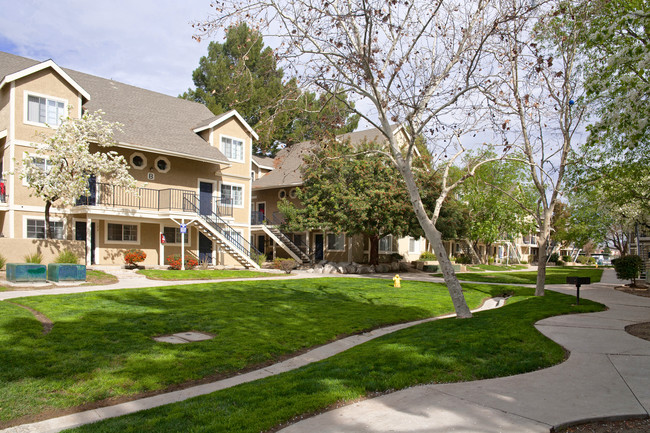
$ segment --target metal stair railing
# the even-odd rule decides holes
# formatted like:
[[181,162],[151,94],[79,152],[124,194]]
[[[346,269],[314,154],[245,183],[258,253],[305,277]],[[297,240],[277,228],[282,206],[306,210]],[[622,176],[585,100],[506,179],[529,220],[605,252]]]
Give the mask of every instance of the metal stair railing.
[[256,262],[261,254],[256,248],[232,227],[228,224],[212,209],[209,214],[200,213],[200,204],[197,195],[188,195],[184,197],[183,206],[183,211],[193,212],[199,216],[220,234],[236,247],[236,252],[245,256]]
[[286,221],[286,220],[282,214],[278,212],[274,212],[270,217],[267,215],[262,215],[262,219],[258,216],[258,220],[261,220],[262,224],[274,227],[292,244],[297,247],[301,254],[305,254],[304,255],[309,261],[313,261],[313,254],[309,255],[309,247],[304,241],[300,240],[296,241],[294,236],[293,240],[286,231],[282,229],[282,227]]

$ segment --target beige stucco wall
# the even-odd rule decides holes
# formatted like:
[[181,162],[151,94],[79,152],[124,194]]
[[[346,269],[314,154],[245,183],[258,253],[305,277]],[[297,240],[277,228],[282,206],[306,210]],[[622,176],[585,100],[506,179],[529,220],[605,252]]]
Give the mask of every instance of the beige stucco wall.
[[286,195],[287,200],[294,205],[299,206],[301,202],[296,198],[290,198],[291,192],[296,187],[289,187],[287,188],[279,188],[263,190],[253,190],[253,210],[257,211],[257,203],[265,202],[266,215],[271,216],[275,214],[273,213],[279,212],[278,203],[280,200],[279,195],[280,191],[284,191]]
[[7,130],[9,126],[10,112],[10,91],[11,85],[7,83],[0,91],[0,131]]
[[52,130],[45,127],[24,124],[25,116],[25,107],[26,93],[34,93],[40,96],[46,96],[58,99],[62,99],[66,101],[68,112],[71,117],[79,117],[79,94],[73,87],[50,68],[47,68],[43,70],[22,78],[15,81],[15,106],[16,122],[15,137],[17,140],[34,141],[41,141],[38,137],[39,133],[51,134]]
[[62,250],[68,249],[72,251],[80,258],[79,263],[85,265],[85,244],[81,241],[57,240],[21,239],[0,238],[0,253],[7,258],[9,263],[25,263],[24,257],[29,254],[33,254],[39,252],[43,255],[43,264],[52,263]]

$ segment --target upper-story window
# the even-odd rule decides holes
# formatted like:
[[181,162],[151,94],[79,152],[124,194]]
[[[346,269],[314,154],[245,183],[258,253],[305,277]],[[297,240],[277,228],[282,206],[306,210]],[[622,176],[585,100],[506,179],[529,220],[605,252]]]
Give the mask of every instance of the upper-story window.
[[231,204],[236,207],[243,207],[243,187],[238,185],[228,184],[222,183],[220,187],[221,197],[221,202],[224,204]]
[[66,118],[65,101],[51,98],[33,95],[27,95],[26,123],[41,125],[48,125],[54,127],[58,126],[62,123],[62,118]]
[[240,162],[244,162],[244,141],[238,139],[227,137],[221,137],[221,148],[226,157],[230,160]]

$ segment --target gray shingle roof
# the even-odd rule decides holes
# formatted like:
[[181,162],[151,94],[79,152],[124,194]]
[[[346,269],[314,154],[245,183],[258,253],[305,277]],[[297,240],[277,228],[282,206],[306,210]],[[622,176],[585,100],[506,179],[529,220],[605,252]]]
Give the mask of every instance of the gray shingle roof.
[[[205,123],[206,119],[214,119],[212,112],[204,105],[76,71],[63,68],[66,73],[91,95],[91,99],[83,107],[91,113],[99,109],[105,112],[103,119],[122,123],[123,132],[118,132],[115,137],[118,142],[131,145],[135,148],[206,161],[227,163],[227,158],[216,148],[211,146],[193,131],[195,125]],[[0,52],[0,76],[3,77],[41,62]]]
[[[253,189],[259,190],[299,185],[303,184],[301,169],[304,162],[304,157],[319,146],[317,142],[313,141],[306,141],[291,146],[280,151],[273,162],[269,166],[279,167],[253,182]],[[359,144],[363,142],[381,142],[385,141],[385,136],[376,128],[348,133],[337,136],[337,139],[341,141],[349,140],[353,144]],[[393,131],[400,125],[392,125]]]
[[271,157],[253,155],[252,157],[254,162],[259,166],[273,168],[275,159]]

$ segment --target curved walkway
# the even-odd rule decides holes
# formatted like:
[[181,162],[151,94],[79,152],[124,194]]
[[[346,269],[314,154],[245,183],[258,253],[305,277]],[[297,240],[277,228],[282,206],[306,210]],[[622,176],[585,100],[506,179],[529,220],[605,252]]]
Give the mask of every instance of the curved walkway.
[[[551,368],[516,376],[462,383],[419,386],[361,402],[319,415],[283,429],[282,433],[408,432],[412,433],[459,432],[548,433],[551,428],[593,419],[613,419],[627,417],[648,417],[650,410],[650,342],[632,336],[623,331],[626,325],[650,321],[650,299],[627,294],[612,289],[618,283],[611,269],[605,269],[602,282],[581,288],[581,297],[606,304],[610,308],[604,312],[551,317],[538,322],[536,326],[542,333],[562,345],[572,353],[567,361]],[[552,290],[575,295],[575,288],[565,285],[556,285]]]
[[[454,313],[442,316],[434,317],[390,326],[373,330],[369,332],[344,338],[316,348],[303,354],[279,363],[250,372],[214,382],[115,405],[85,411],[29,424],[25,424],[0,430],[0,433],[54,433],[67,429],[103,420],[185,400],[191,398],[296,369],[314,362],[331,357],[352,347],[393,332],[423,323],[455,316]],[[49,294],[54,290],[63,290],[63,293],[74,293],[99,290],[103,286],[87,287],[82,286],[43,290]],[[478,308],[474,312],[501,307],[505,304],[504,299],[499,297],[488,299]],[[27,291],[29,296],[37,295],[36,291]],[[189,283],[184,281],[180,284],[194,284],[196,281]],[[202,280],[201,282],[214,282],[215,280]],[[234,278],[222,281],[236,281]],[[113,290],[119,288],[112,285]]]

